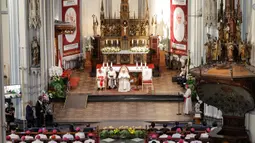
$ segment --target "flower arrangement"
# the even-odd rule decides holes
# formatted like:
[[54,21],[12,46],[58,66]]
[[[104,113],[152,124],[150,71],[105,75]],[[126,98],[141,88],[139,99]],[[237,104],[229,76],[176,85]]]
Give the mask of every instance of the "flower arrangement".
[[119,47],[105,47],[101,49],[101,52],[106,53],[111,53],[120,52],[121,51]]
[[143,52],[148,53],[149,52],[149,48],[145,47],[134,47],[129,50],[132,52]]
[[100,138],[104,139],[105,138],[116,138],[125,139],[140,138],[144,138],[146,134],[146,130],[145,130],[140,127],[134,127],[122,126],[118,128],[113,128],[111,125],[110,127],[106,127],[101,131],[100,132]]
[[63,78],[61,77],[63,73],[63,69],[62,68],[57,66],[54,66],[49,69],[49,75],[51,78],[51,80],[49,86],[49,90],[48,92],[50,97],[53,98],[64,98],[65,94],[65,86]]
[[57,66],[52,66],[49,70],[49,76],[52,77],[58,77],[62,76],[63,72],[63,69],[61,67]]

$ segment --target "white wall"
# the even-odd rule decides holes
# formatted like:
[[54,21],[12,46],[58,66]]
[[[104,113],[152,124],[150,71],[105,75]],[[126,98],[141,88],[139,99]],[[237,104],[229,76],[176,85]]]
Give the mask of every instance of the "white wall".
[[[4,74],[7,74],[7,76],[10,75],[9,71],[10,73],[9,65],[10,67],[9,52],[9,29],[8,18],[8,14],[2,14],[2,30],[3,40],[2,38],[3,44],[3,54],[4,52],[3,58],[3,62],[5,66],[5,68],[6,68],[8,69],[4,69]],[[9,73],[6,73],[7,72]]]

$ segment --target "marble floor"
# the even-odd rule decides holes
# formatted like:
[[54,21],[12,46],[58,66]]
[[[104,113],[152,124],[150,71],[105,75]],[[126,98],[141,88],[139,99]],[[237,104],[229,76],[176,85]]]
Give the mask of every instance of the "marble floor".
[[[121,93],[124,94],[144,94],[165,95],[171,95],[175,94],[175,95],[179,93],[184,92],[182,88],[176,83],[173,83],[172,81],[172,77],[176,75],[177,75],[177,71],[174,71],[168,70],[163,67],[162,69],[161,67],[161,76],[159,77],[153,77],[153,79],[154,91],[148,90],[147,91],[147,87],[143,92],[140,86],[138,91],[131,90],[131,92],[125,93]],[[90,77],[89,74],[89,69],[85,69],[85,71],[74,71],[72,75],[74,77],[79,77],[80,79],[80,81],[78,87],[75,88],[70,91],[71,95],[73,93],[81,93],[97,95],[108,94],[112,94],[117,93],[117,88],[115,92],[114,90],[97,91],[96,82],[96,78],[94,77]]]
[[[191,116],[180,115],[180,116],[176,115],[178,112],[178,103],[168,102],[92,102],[87,104],[87,108],[79,108],[81,109],[73,108],[63,108],[64,104],[60,103],[54,104],[54,113],[55,121],[60,122],[105,122],[109,122],[117,124],[121,124],[118,122],[129,124],[129,122],[133,122],[132,124],[137,124],[134,122],[156,121],[191,121]],[[182,112],[183,106],[180,102],[180,111]]]

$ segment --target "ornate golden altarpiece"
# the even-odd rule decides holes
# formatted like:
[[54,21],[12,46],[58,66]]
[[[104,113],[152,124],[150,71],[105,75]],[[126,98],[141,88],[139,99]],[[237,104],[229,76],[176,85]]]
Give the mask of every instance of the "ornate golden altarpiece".
[[143,62],[143,63],[147,61],[147,54],[149,51],[147,46],[149,43],[149,16],[148,1],[146,1],[147,8],[145,14],[142,18],[136,18],[135,14],[130,18],[129,4],[128,0],[121,0],[120,9],[120,17],[118,20],[115,15],[114,18],[109,17],[105,19],[104,5],[102,0],[101,5],[100,21],[101,25],[100,27],[101,33],[100,46],[103,56],[103,62],[111,62],[115,64],[133,64],[136,62]]

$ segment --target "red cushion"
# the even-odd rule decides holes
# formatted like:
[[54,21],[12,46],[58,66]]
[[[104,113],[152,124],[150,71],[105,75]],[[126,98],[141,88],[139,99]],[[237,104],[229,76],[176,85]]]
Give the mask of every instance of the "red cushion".
[[141,82],[146,83],[152,83],[152,80],[144,80]]

